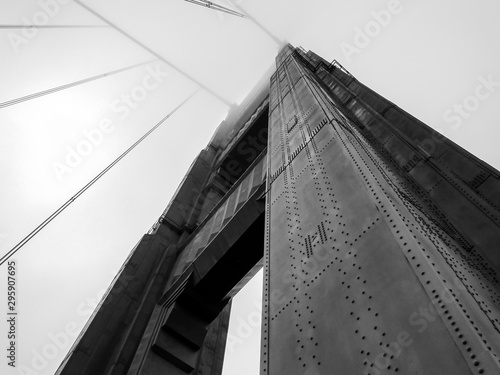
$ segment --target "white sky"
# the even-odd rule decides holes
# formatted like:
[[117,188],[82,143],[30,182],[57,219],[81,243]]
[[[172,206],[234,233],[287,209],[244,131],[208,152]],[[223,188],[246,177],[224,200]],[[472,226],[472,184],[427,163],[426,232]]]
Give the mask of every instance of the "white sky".
[[[279,38],[312,50],[329,60],[337,59],[361,81],[498,169],[500,167],[498,120],[500,100],[499,2],[482,0],[399,1],[243,0],[237,2]],[[134,245],[158,218],[195,156],[207,143],[228,109],[221,101],[202,91],[29,243],[14,257],[18,262],[19,334],[17,364],[32,370],[21,372],[9,368],[3,354],[0,360],[1,374],[53,374],[75,337],[59,347],[55,356],[33,370],[34,353],[47,352],[51,334],[61,334],[69,323],[81,330],[102,290],[106,288]],[[194,90],[196,86],[162,63],[152,62],[149,68],[160,72],[159,82],[154,86],[144,66],[54,94],[0,109],[0,253],[6,252]],[[178,0],[120,1],[85,0],[85,3],[231,102],[239,102],[272,63],[278,50],[275,42],[248,20],[225,15]],[[43,29],[25,38],[20,30],[0,29],[0,103],[71,82],[150,60],[149,54],[110,28],[78,29]],[[259,330],[254,328],[248,336],[233,346],[234,352],[226,363],[225,374],[258,375]],[[84,134],[108,119],[112,129],[59,181],[52,164],[64,162],[69,150],[85,140]],[[0,25],[23,24],[23,19],[45,21],[40,4],[51,1],[0,0]],[[101,21],[68,0],[46,18],[49,25],[101,25]],[[241,321],[250,322],[260,297],[258,279],[245,296],[241,292],[234,303],[233,334],[241,339]],[[356,28],[373,33],[368,43],[349,56],[342,51],[342,42],[355,47]],[[465,100],[470,109],[460,120],[444,121],[443,114]],[[146,92],[127,114],[115,110],[131,92]],[[5,264],[0,271],[0,301],[7,310],[6,295],[7,274]],[[394,11],[386,25],[377,27],[374,13],[388,8]],[[499,83],[481,91],[481,99],[473,99],[476,87],[481,84],[481,78]],[[2,347],[7,344],[6,312],[0,331]],[[146,78],[149,90],[139,89]],[[229,0],[218,2],[231,7]],[[12,33],[18,34],[16,45]]]

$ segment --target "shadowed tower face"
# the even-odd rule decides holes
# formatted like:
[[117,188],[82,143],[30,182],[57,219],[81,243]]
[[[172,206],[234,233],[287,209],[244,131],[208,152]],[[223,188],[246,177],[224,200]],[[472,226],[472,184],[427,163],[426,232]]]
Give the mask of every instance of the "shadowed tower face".
[[238,110],[231,111],[205,150],[200,153],[158,223],[140,242],[58,373],[65,374],[217,374],[221,372],[231,297],[264,265],[264,275],[261,374],[495,374],[499,372],[500,333],[498,281],[500,230],[500,185],[498,172],[362,84],[337,63],[329,63],[313,53],[287,45],[276,58],[276,70],[266,88],[254,91]]

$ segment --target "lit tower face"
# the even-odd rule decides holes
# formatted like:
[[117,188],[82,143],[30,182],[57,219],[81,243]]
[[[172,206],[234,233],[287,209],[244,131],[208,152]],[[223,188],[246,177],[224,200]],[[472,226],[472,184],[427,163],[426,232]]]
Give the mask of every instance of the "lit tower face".
[[[315,54],[287,47],[277,57],[277,73],[271,78],[268,159],[268,194],[266,202],[266,236],[262,374],[318,374],[447,373],[460,374],[495,373],[499,371],[497,356],[499,352],[497,276],[498,256],[491,246],[499,240],[498,212],[483,193],[485,181],[496,182],[493,170],[358,82],[339,65],[328,63]],[[470,216],[460,215],[460,210],[466,210]]]

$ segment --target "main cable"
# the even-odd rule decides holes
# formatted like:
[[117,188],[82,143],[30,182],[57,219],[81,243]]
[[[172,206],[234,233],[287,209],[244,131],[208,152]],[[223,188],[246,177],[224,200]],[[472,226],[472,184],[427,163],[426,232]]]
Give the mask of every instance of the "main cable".
[[252,22],[278,44],[279,46],[283,47],[286,43],[277,37],[267,29],[237,3],[235,3],[231,0],[230,1],[230,3],[237,9],[242,12],[242,14]]
[[97,175],[66,202],[62,205],[25,237],[7,253],[0,258],[0,266],[6,262],[9,259],[27,243],[39,232],[70,205],[87,190],[122,159],[152,133],[197,93],[200,89],[199,88],[195,91],[169,113],[132,145]]
[[191,81],[195,83],[200,87],[222,102],[228,107],[231,107],[231,103],[230,103],[220,95],[212,90],[207,86],[175,65],[164,57],[146,45],[117,25],[112,22],[90,7],[83,2],[79,0],[73,0],[73,2],[77,4],[96,17],[133,42],[154,56]]
[[188,2],[205,7],[215,10],[221,11],[229,14],[245,18],[245,15],[228,8],[212,2],[207,0],[186,0],[184,1]]

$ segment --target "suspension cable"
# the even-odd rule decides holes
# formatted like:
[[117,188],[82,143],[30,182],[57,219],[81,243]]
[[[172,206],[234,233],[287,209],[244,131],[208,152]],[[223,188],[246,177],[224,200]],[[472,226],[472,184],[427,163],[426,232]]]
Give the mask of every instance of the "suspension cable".
[[122,72],[144,65],[146,65],[154,61],[158,61],[157,59],[153,59],[148,61],[141,63],[136,64],[123,68],[105,73],[67,84],[59,86],[46,90],[35,93],[0,103],[0,109],[20,103],[26,101],[38,98],[42,96],[50,94],[77,86],[86,83],[103,78]]
[[184,1],[188,2],[205,7],[216,10],[221,11],[226,13],[244,18],[245,16],[244,14],[237,12],[231,9],[212,2],[211,1],[203,0],[186,0]]
[[138,140],[98,174],[89,182],[67,201],[56,210],[46,219],[33,230],[8,252],[0,258],[0,266],[6,262],[9,259],[27,243],[39,232],[61,213],[69,206],[114,166],[137,146],[152,133],[197,93],[200,90],[198,89],[188,97],[164,117]]
[[26,25],[0,25],[0,29],[49,29],[56,28],[54,29],[63,28],[107,28],[110,26],[106,25],[34,25],[28,24]]
[[238,4],[230,0],[231,4],[237,9],[244,14],[246,18],[247,18],[251,21],[266,34],[275,42],[280,46],[285,46],[285,41],[281,40],[267,29],[244,9]]
[[231,105],[228,101],[194,78],[184,71],[182,70],[162,56],[128,33],[115,24],[110,21],[96,11],[91,8],[79,0],[72,0],[77,4],[99,19],[107,24],[125,37],[141,47],[157,58],[162,61],[176,71],[181,74],[218,99],[227,106],[230,107]]

